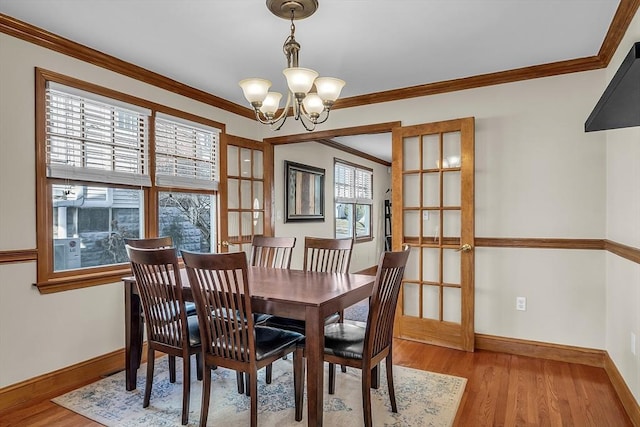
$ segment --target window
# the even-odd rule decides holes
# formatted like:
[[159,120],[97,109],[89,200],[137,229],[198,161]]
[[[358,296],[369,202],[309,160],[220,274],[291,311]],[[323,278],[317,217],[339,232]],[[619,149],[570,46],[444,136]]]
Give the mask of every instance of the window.
[[49,81],[46,92],[46,173],[48,178],[59,178],[113,183],[117,184],[150,186],[150,181],[147,162],[148,156],[148,117],[151,111],[131,105],[120,103],[109,103],[108,99]]
[[[143,213],[141,191],[123,187],[127,185],[149,186],[150,182],[147,163],[148,141],[147,132],[149,111],[132,105],[112,102],[96,95],[49,82],[46,92],[45,140],[46,152],[46,177],[52,180],[52,203],[54,259],[53,272],[122,263],[127,261],[123,239],[140,237],[140,226]],[[81,185],[79,181],[99,182],[103,185]],[[66,184],[59,183],[62,178]]]
[[372,240],[372,234],[373,176],[373,170],[339,160],[334,158],[334,186],[335,208],[335,238],[354,238],[358,241]]
[[[128,261],[123,239],[141,237],[142,191],[133,189],[53,184],[53,221],[54,271],[59,271],[123,263]],[[100,194],[104,196],[96,200],[95,196]]]
[[172,114],[165,113],[162,106],[38,69],[37,91],[38,141],[37,203],[38,207],[38,287],[51,291],[113,282],[128,274],[128,260],[124,243],[125,239],[156,235],[171,235],[178,248],[197,251],[210,251],[215,248],[216,203],[218,180],[218,151],[220,126],[208,120],[171,110]]
[[214,225],[215,201],[212,194],[197,192],[187,192],[187,190],[217,190],[218,179],[217,174],[217,164],[218,130],[164,115],[158,114],[155,121],[156,139],[156,184],[161,187],[181,188],[186,191],[159,192],[158,214],[159,218],[159,234],[172,236],[176,248],[207,253],[216,246],[212,244],[216,240]]

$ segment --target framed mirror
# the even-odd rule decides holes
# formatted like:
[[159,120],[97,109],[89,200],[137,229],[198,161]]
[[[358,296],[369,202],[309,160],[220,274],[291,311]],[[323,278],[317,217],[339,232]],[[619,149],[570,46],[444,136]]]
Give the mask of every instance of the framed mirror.
[[325,169],[318,168],[285,160],[285,222],[302,221],[324,221],[325,217],[324,210],[324,191]]

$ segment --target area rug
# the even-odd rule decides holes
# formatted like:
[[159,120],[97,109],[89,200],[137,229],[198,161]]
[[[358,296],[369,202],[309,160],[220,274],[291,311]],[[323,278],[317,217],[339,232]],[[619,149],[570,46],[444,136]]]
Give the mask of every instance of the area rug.
[[[119,427],[180,426],[182,389],[180,367],[175,384],[169,382],[167,357],[162,357],[156,363],[150,406],[142,409],[146,365],[140,367],[136,390],[127,393],[123,371],[51,400],[70,410],[107,426]],[[396,366],[393,370],[398,413],[391,413],[387,390],[386,377],[382,371],[380,388],[372,391],[372,411],[375,426],[452,426],[467,379]],[[273,382],[267,386],[264,381],[264,369],[258,375],[258,425],[263,426],[306,426],[306,396],[303,422],[296,422],[294,418],[293,379],[291,357],[287,360],[280,360],[273,364]],[[360,369],[349,368],[346,374],[337,369],[335,394],[328,396],[325,371],[324,425],[332,427],[353,427],[363,424]],[[235,372],[220,368],[212,372],[212,388],[208,426],[249,426],[249,397],[237,393]],[[193,379],[191,389],[189,426],[198,426],[201,401],[201,382]]]
[[344,319],[349,320],[364,322],[368,321],[367,320],[369,308],[369,300],[364,300],[345,309],[344,312]]

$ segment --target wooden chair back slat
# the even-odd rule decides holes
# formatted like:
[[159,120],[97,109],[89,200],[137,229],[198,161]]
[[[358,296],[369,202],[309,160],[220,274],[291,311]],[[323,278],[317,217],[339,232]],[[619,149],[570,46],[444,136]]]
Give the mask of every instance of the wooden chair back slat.
[[281,268],[286,269],[290,268],[291,260],[293,251],[296,241],[296,237],[276,237],[254,236],[252,243],[252,248],[250,256],[250,265],[255,266],[274,268]]
[[251,354],[255,354],[255,344],[253,334],[253,321],[247,277],[247,261],[244,253],[208,254],[202,254],[183,251],[182,254],[196,304],[199,318],[205,321],[200,324],[202,344],[207,352],[215,356],[233,360],[244,363],[249,363],[251,359]]
[[309,271],[339,273],[348,273],[349,269],[353,244],[353,239],[335,239],[325,238],[305,237],[305,249],[303,267],[304,270]]
[[175,248],[153,249],[139,249],[127,245],[127,249],[136,281],[143,307],[147,329],[148,339],[177,349],[181,349],[187,336],[187,328],[184,301],[182,295],[182,284],[178,273],[179,269]]
[[386,252],[382,254],[378,267],[371,299],[364,345],[365,353],[372,358],[392,345],[393,336],[393,326],[398,297],[405,268],[409,254],[409,249],[398,252]]

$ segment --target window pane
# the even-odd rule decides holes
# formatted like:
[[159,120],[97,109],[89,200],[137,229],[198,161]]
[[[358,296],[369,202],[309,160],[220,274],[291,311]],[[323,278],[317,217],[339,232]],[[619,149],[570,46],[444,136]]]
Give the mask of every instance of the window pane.
[[336,159],[334,166],[334,198],[336,210],[335,233],[336,238],[363,238],[372,236],[371,215],[371,207],[373,196],[372,188],[373,180],[373,175],[371,170],[344,163]]
[[115,264],[129,262],[123,241],[128,238],[138,238],[142,236],[142,190],[78,185],[62,185],[56,184],[52,186],[53,208],[54,271],[59,271]]
[[180,192],[159,192],[159,235],[172,237],[174,244],[179,250],[186,250],[200,252],[211,252],[213,240],[215,234],[212,228],[212,219],[215,214],[215,207],[212,195]]
[[336,163],[334,170],[334,183],[335,187],[334,192],[336,198],[354,198],[354,169],[345,165],[340,163]]
[[371,205],[356,205],[356,215],[355,228],[356,238],[361,237],[371,237]]
[[217,168],[217,162],[218,130],[196,123],[188,124],[180,119],[164,117],[155,120],[156,175],[156,184],[163,186],[206,189],[216,188],[214,183],[218,181]]
[[51,177],[96,180],[113,184],[149,185],[147,158],[147,138],[148,118],[146,113],[129,109],[136,107],[123,105],[118,101],[106,99],[101,100],[91,99],[89,93],[79,94],[72,88],[60,87],[56,89],[49,87],[45,96],[46,110],[46,126],[47,176]]
[[350,238],[354,236],[352,235],[353,229],[353,205],[351,204],[338,203],[336,206],[336,217],[335,221],[336,227],[335,234],[336,238]]

